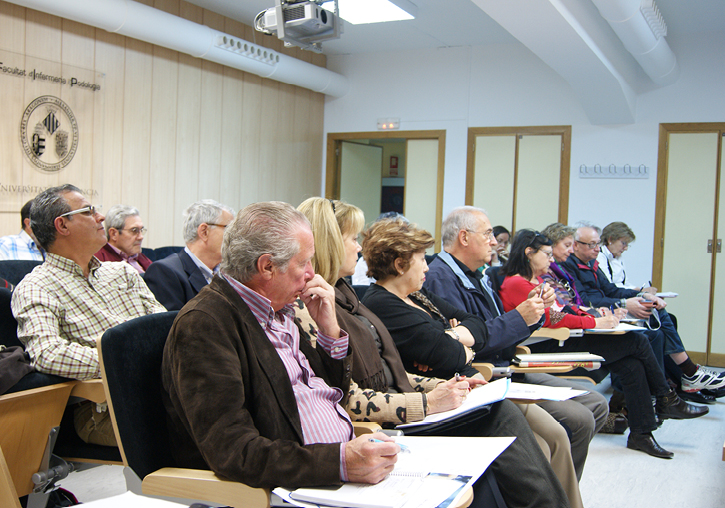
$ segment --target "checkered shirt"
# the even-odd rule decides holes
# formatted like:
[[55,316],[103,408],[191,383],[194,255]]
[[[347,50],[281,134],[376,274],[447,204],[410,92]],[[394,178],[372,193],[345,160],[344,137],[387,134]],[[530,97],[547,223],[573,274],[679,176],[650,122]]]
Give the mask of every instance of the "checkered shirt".
[[88,278],[84,277],[82,268],[74,262],[64,257],[48,253],[45,262],[37,267],[18,284],[12,296],[12,311],[18,322],[18,338],[24,343],[32,364],[38,371],[76,379],[100,378],[96,339],[107,329],[133,318],[166,310],[154,297],[136,270],[126,263],[116,262],[102,263],[94,257],[89,264],[90,272]]
[[43,255],[34,241],[25,231],[21,231],[19,235],[10,235],[0,238],[0,260],[34,260],[43,261]]

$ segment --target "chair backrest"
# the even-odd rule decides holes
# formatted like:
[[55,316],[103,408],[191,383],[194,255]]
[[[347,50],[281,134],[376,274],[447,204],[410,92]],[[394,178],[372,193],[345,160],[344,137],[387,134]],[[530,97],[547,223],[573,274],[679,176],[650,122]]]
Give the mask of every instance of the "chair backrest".
[[486,273],[490,279],[492,288],[497,294],[500,292],[500,288],[503,281],[499,276],[500,272],[501,266],[492,266],[486,269]]
[[142,479],[148,474],[163,467],[172,467],[176,464],[172,457],[166,422],[166,414],[162,401],[161,366],[165,342],[173,322],[178,312],[174,311],[139,317],[116,326],[106,331],[98,343],[101,372],[107,391],[109,407],[114,418],[116,434],[120,440],[119,445],[124,462]]
[[156,261],[156,254],[155,249],[142,247],[142,253],[152,261]]
[[22,346],[22,344],[17,337],[17,322],[12,314],[11,305],[11,301],[12,295],[11,291],[3,287],[0,290],[0,344],[8,347],[13,346]]
[[166,247],[161,247],[154,249],[154,256],[153,260],[160,260],[165,258],[172,254],[177,253],[185,248],[182,246],[164,246]]
[[42,264],[42,261],[30,260],[2,260],[0,263],[0,277],[15,285],[16,285],[29,273],[38,265]]

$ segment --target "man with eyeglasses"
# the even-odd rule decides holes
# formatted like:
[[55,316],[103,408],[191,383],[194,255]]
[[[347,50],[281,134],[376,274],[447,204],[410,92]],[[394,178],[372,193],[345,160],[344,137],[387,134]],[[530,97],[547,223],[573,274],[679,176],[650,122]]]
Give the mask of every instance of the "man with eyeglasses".
[[677,367],[682,371],[682,391],[692,394],[704,390],[705,397],[690,400],[701,402],[713,402],[713,398],[725,395],[725,373],[713,371],[694,363],[687,354],[681,338],[665,308],[666,304],[662,299],[638,289],[621,288],[609,281],[596,260],[600,252],[601,242],[600,238],[601,230],[593,226],[585,226],[577,229],[574,239],[573,254],[561,265],[575,279],[576,287],[585,303],[591,307],[616,307],[625,308],[631,316],[649,321],[651,317],[659,321],[659,326],[645,332],[652,342],[660,340],[664,343],[664,351],[655,351],[663,371],[665,371],[663,354],[669,356]]
[[147,270],[144,279],[158,300],[169,310],[179,310],[213,279],[214,274],[218,271],[222,258],[221,250],[224,233],[227,226],[234,218],[234,209],[210,199],[206,199],[191,204],[184,212],[183,234],[186,245],[184,249],[152,264]]
[[[497,243],[488,217],[484,210],[470,206],[453,209],[443,222],[441,231],[444,250],[430,264],[423,287],[444,298],[454,306],[480,317],[485,321],[489,334],[489,341],[485,349],[477,353],[475,360],[492,363],[498,367],[508,366],[515,352],[515,346],[526,339],[543,324],[544,308],[553,302],[555,292],[546,286],[542,299],[536,290],[514,310],[506,313],[498,296],[493,290],[487,275],[480,272],[479,268],[489,263]],[[561,432],[564,445],[557,446],[567,451],[566,458],[552,454],[552,465],[568,495],[572,506],[582,505],[578,487],[588,452],[589,442],[607,420],[607,400],[595,391],[566,401],[545,401],[529,407],[526,417],[534,432],[548,440],[558,444],[555,431]],[[574,383],[546,374],[525,374],[520,381],[535,384],[581,388]],[[571,445],[563,427],[556,422],[563,422],[571,431]]]
[[[30,214],[30,225],[40,246],[46,250],[46,259],[20,282],[13,293],[11,307],[18,324],[18,336],[37,371],[73,379],[84,380],[101,377],[95,340],[108,329],[133,318],[166,310],[155,299],[136,270],[126,263],[102,263],[93,255],[107,242],[103,225],[104,217],[75,186],[67,184],[45,190],[34,199]],[[81,438],[90,443],[115,446],[115,438],[108,413],[103,406],[87,401],[75,408],[75,428]]]
[[142,244],[146,230],[137,208],[125,205],[116,205],[109,210],[105,217],[105,229],[108,242],[94,255],[101,261],[126,262],[143,275],[153,261],[142,253]]

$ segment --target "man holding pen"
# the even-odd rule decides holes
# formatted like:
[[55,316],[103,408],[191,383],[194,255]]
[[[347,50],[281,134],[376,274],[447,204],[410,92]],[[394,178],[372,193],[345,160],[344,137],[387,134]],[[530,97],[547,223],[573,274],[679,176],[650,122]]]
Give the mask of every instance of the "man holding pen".
[[[339,404],[347,392],[351,375],[351,356],[348,352],[348,334],[337,326],[333,288],[313,272],[310,261],[314,253],[313,236],[306,218],[287,203],[271,202],[248,205],[227,228],[223,240],[221,270],[208,285],[180,311],[167,339],[162,368],[164,401],[170,420],[171,441],[179,466],[210,469],[224,477],[256,487],[308,487],[339,484],[343,481],[378,483],[394,468],[400,447],[384,434],[354,439],[352,423]],[[290,305],[298,296],[305,302],[320,331],[316,349],[301,339]]]

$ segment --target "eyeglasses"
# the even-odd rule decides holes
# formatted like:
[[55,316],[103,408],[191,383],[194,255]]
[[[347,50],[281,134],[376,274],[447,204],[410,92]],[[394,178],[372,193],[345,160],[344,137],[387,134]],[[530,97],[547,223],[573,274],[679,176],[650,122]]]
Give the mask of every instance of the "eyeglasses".
[[594,249],[602,245],[602,241],[596,242],[590,242],[588,243],[577,240],[576,239],[576,243],[578,243],[587,247],[590,249]]
[[98,213],[100,213],[100,207],[96,207],[91,205],[75,210],[70,211],[60,215],[57,217],[68,217],[73,215],[80,214],[85,215],[91,217],[95,216]]
[[229,225],[227,224],[223,224],[211,223],[207,223],[208,226],[214,226],[226,228]]
[[481,234],[485,239],[486,237],[489,241],[495,241],[496,239],[493,233],[492,229],[485,232],[481,232],[473,230],[466,230],[467,232]]
[[548,252],[546,251],[540,250],[538,251],[544,253],[547,257],[548,259],[552,259],[554,258],[553,251]]
[[118,231],[129,231],[132,235],[137,236],[141,234],[146,234],[147,230],[147,228],[143,227],[139,228],[137,227],[133,227],[135,228],[123,229],[118,229]]

